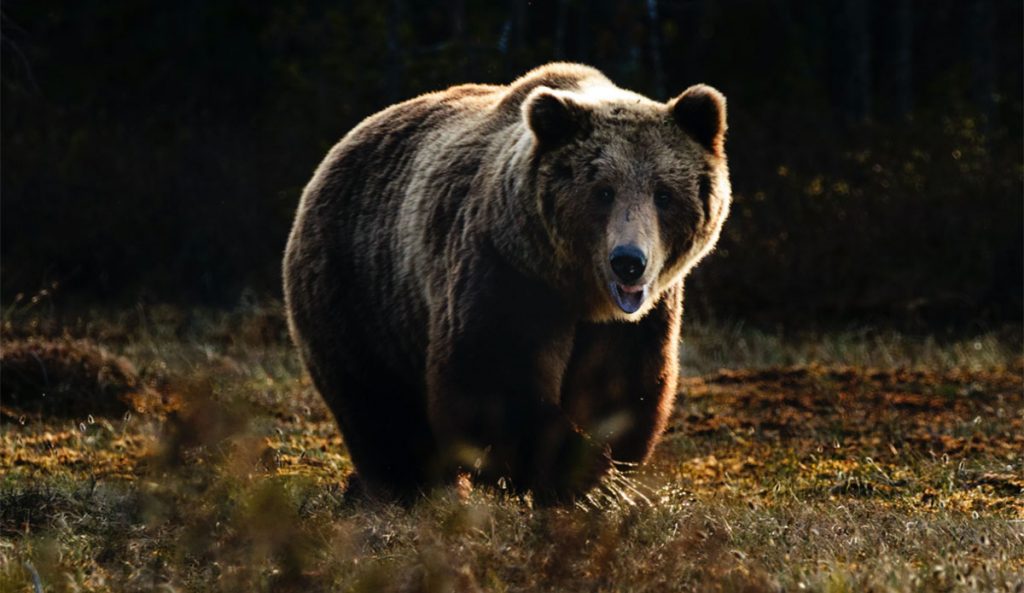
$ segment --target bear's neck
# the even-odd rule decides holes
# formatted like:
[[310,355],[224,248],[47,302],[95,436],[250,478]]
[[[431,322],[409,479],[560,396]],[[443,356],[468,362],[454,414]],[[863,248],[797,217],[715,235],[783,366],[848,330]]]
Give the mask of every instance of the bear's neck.
[[490,183],[490,190],[484,197],[484,210],[487,223],[484,227],[490,230],[493,245],[505,260],[525,276],[536,279],[550,288],[571,308],[578,308],[582,303],[576,303],[579,284],[571,276],[565,251],[545,226],[541,213],[536,182],[536,165],[533,161],[529,133],[523,128],[516,141],[506,144],[509,148],[490,162],[499,163],[500,168],[487,177],[500,179],[500,183]]

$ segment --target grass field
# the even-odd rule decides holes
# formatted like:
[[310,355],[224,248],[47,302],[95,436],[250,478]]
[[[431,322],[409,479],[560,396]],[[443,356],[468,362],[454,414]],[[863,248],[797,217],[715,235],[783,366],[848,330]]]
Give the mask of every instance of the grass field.
[[685,328],[684,378],[674,419],[652,463],[627,475],[632,495],[602,499],[571,509],[541,509],[499,490],[441,491],[410,509],[345,500],[344,485],[352,469],[340,436],[289,347],[278,315],[269,310],[203,317],[164,307],[113,315],[70,317],[5,315],[0,480],[0,591],[486,591],[1024,591],[1024,373],[1019,330],[953,338],[914,337],[872,330],[786,336],[737,327],[699,326]]

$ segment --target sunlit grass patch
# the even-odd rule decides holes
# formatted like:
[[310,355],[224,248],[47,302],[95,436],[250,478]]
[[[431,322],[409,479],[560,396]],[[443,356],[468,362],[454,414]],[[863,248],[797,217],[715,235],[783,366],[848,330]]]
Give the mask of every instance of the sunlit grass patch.
[[696,375],[724,368],[757,368],[811,364],[848,365],[886,369],[907,368],[920,368],[938,371],[957,369],[978,370],[997,367],[1020,366],[1023,354],[1021,328],[1008,328],[971,333],[959,332],[949,335],[912,335],[890,330],[861,328],[835,331],[807,331],[789,332],[746,327],[741,324],[697,322],[687,325],[684,332],[682,358],[684,367]]

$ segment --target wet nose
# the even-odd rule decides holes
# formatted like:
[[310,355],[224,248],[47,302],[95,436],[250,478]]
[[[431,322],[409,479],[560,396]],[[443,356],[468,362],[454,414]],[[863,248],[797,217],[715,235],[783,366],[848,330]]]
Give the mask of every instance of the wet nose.
[[610,264],[614,272],[623,283],[628,284],[632,284],[643,275],[646,265],[646,258],[643,252],[636,245],[622,245],[614,248],[611,253],[610,258]]

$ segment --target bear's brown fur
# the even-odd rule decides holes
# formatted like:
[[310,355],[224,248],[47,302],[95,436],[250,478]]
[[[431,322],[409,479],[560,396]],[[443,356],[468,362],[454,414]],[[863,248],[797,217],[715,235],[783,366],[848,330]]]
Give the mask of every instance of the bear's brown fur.
[[730,192],[724,147],[725,100],[716,90],[698,84],[664,105],[615,86],[595,68],[558,62],[534,70],[507,86],[462,85],[400,103],[366,119],[333,147],[305,189],[284,258],[285,295],[292,333],[315,385],[335,415],[363,485],[371,491],[407,499],[464,471],[491,482],[503,476],[518,490],[532,490],[539,500],[568,501],[600,480],[613,460],[641,462],[648,457],[665,425],[676,390],[684,275],[713,247],[729,208]]

